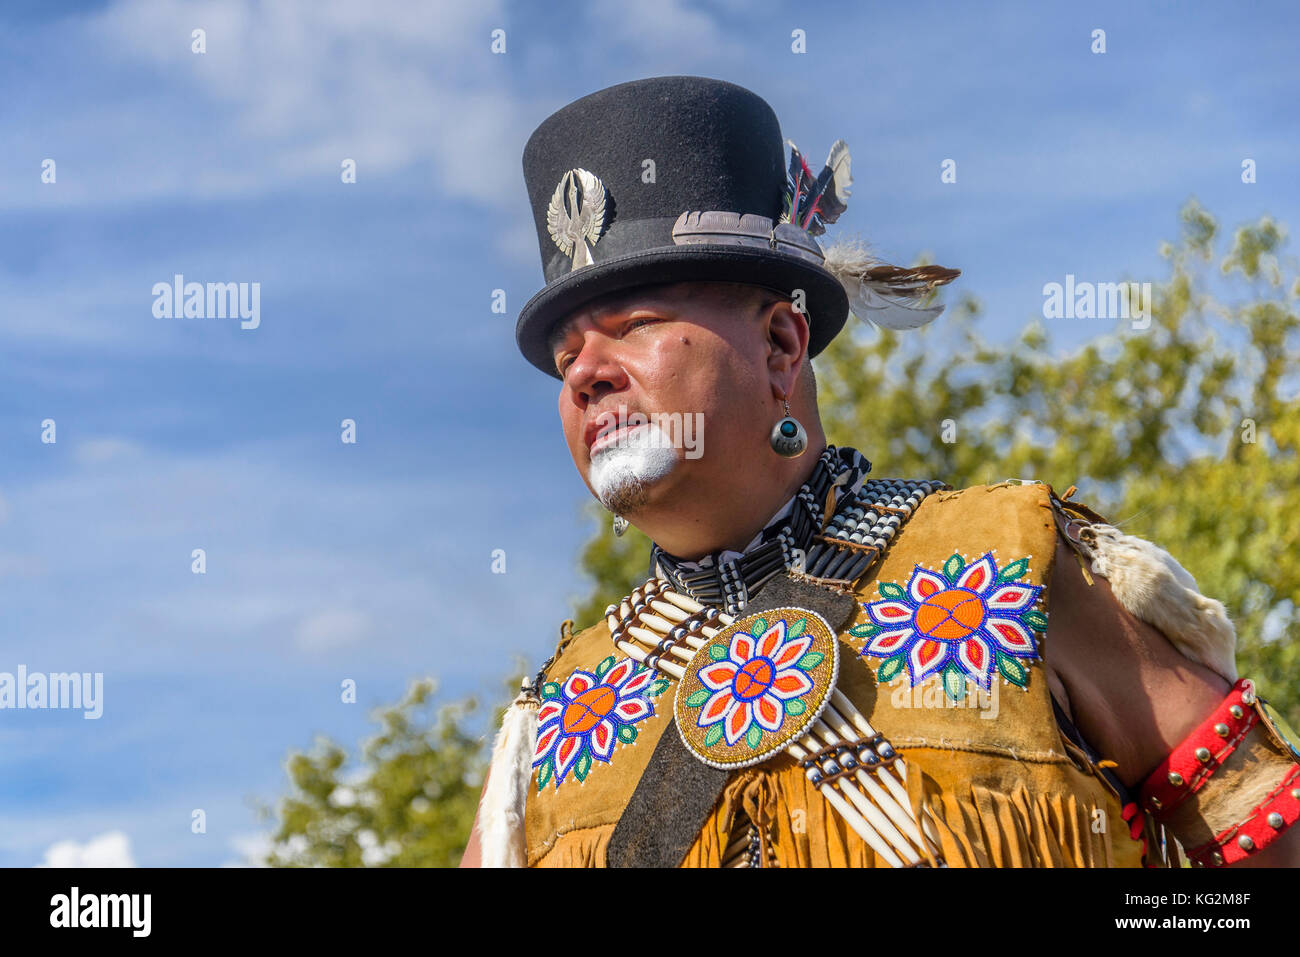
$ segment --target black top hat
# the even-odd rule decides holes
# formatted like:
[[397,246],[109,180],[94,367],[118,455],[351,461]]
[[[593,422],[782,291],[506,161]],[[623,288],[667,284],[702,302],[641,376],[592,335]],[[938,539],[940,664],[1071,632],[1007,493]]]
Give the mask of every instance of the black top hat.
[[[850,306],[844,285],[823,266],[823,254],[812,234],[836,215],[815,215],[837,205],[832,190],[821,205],[789,222],[791,200],[778,117],[763,99],[736,84],[703,77],[669,76],[623,83],[585,96],[551,115],[533,132],[524,149],[523,169],[538,234],[546,285],[523,306],[515,336],[523,354],[534,366],[559,379],[546,339],[555,322],[597,297],[641,285],[687,281],[726,281],[765,286],[793,299],[799,289],[810,326],[809,356],[816,356],[842,328]],[[820,178],[823,191],[831,178],[829,166]],[[842,165],[847,180],[847,148]]]

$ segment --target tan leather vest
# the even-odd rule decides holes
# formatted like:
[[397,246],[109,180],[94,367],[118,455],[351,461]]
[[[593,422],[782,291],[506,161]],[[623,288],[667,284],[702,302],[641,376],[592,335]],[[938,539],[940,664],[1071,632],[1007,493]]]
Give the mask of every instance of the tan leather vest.
[[[854,594],[857,613],[841,634],[839,687],[906,760],[908,794],[916,811],[925,806],[934,821],[942,858],[948,866],[1141,866],[1142,846],[1131,836],[1112,788],[1062,739],[1042,663],[1056,533],[1046,486],[1004,483],[928,495]],[[551,721],[540,774],[535,770],[525,814],[528,863],[545,866],[604,866],[608,841],[662,734],[671,733],[675,684],[655,675],[639,678],[638,694],[651,706],[624,705],[602,682],[640,669],[613,646],[604,621],[563,642],[546,676],[551,693],[568,686],[559,703],[584,700]],[[848,827],[787,754],[732,773],[712,814],[682,865],[718,867],[739,819],[755,823],[763,833],[769,857],[781,866],[884,866],[877,854]]]

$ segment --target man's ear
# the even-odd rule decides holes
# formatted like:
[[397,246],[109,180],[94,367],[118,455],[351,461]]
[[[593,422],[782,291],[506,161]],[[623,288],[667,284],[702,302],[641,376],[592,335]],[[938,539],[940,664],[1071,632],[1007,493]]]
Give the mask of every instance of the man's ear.
[[782,391],[787,395],[793,394],[798,373],[806,361],[809,338],[809,328],[807,318],[788,301],[779,301],[771,304],[765,319],[768,369],[774,388]]

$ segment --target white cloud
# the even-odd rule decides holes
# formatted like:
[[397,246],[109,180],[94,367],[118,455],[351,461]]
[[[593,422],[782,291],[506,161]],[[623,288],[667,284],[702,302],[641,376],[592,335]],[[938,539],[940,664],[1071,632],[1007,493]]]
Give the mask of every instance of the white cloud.
[[632,70],[636,56],[640,56],[656,75],[668,75],[674,70],[665,66],[665,61],[695,64],[702,60],[711,64],[713,75],[724,75],[728,66],[738,61],[747,49],[740,34],[727,32],[708,13],[686,0],[658,0],[654,3],[633,3],[617,4],[594,2],[588,6],[587,21],[595,24],[592,34],[601,37],[604,44],[624,43],[634,52],[633,61],[620,57],[622,67]]
[[[158,198],[199,199],[265,193],[295,183],[338,185],[342,159],[356,159],[359,183],[421,164],[431,166],[431,183],[451,195],[506,208],[518,203],[518,190],[501,187],[519,181],[518,159],[532,111],[510,89],[504,57],[490,53],[491,30],[505,23],[504,2],[412,4],[401,0],[294,0],[191,3],[174,0],[121,0],[85,22],[68,22],[50,43],[101,52],[77,67],[97,92],[90,109],[69,98],[66,108],[41,111],[9,131],[17,154],[62,156],[57,189],[42,193],[13,187],[0,191],[0,205],[95,205]],[[207,53],[191,52],[191,31],[205,29]],[[77,155],[88,141],[105,143],[88,161]],[[140,70],[155,72],[151,86],[138,86]]]
[[83,844],[70,840],[59,841],[46,850],[42,867],[64,868],[71,867],[110,868],[130,868],[136,866],[131,854],[129,838],[122,831],[112,831],[91,839]]
[[74,456],[81,464],[96,465],[122,458],[128,458],[139,454],[141,450],[137,444],[125,439],[109,437],[84,441],[74,447]]
[[222,867],[266,867],[264,860],[272,848],[272,837],[270,833],[258,832],[254,833],[236,835],[230,839],[229,844],[238,855],[237,859],[225,861]]
[[[123,308],[135,307],[140,317],[151,318],[151,300],[145,293],[149,290],[140,288],[134,304],[125,295],[130,289],[117,278],[98,280],[81,279],[76,282],[61,282],[55,287],[48,283],[35,284],[26,278],[19,280],[0,279],[0,300],[6,304],[0,327],[7,335],[22,339],[28,338],[62,342],[73,341],[88,346],[96,346],[111,342],[128,340],[139,330],[121,319]],[[0,207],[5,204],[0,190]]]
[[320,651],[363,642],[373,631],[374,623],[368,615],[352,609],[330,609],[310,616],[299,623],[295,635],[298,647],[305,651]]

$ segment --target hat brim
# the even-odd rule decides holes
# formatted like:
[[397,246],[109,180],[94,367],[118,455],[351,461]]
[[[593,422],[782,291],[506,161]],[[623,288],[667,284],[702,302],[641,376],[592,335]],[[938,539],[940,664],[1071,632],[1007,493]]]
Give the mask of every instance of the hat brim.
[[810,330],[808,356],[818,355],[842,328],[848,316],[848,298],[843,286],[824,268],[792,257],[776,255],[766,249],[727,245],[693,244],[636,251],[580,268],[545,286],[523,306],[516,325],[516,340],[521,351],[531,364],[560,381],[546,338],[556,322],[599,297],[645,285],[694,281],[737,282],[769,288],[785,296],[793,296],[795,289],[803,289]]

